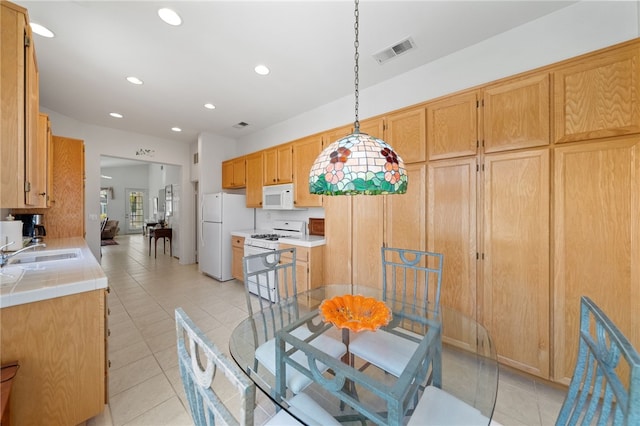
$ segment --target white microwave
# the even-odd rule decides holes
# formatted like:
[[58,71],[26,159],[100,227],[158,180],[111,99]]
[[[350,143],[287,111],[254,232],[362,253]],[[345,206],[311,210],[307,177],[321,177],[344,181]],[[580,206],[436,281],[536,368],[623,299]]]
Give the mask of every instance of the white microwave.
[[280,185],[263,186],[262,207],[263,209],[284,210],[291,210],[295,209],[294,204],[294,184],[282,184]]

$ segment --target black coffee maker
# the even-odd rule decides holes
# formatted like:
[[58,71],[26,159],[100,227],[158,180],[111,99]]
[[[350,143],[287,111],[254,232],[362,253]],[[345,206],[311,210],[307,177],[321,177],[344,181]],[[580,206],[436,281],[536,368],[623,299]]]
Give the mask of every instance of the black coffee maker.
[[45,235],[46,237],[46,231],[43,222],[44,215],[40,214],[15,214],[15,219],[23,222],[23,236],[32,238],[32,242],[42,242]]

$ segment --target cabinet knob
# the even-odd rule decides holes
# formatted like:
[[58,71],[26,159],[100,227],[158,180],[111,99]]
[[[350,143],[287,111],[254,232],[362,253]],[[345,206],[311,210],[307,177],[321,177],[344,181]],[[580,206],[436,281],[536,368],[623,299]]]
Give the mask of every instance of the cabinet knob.
[[46,193],[44,192],[37,194],[44,197],[46,196]]

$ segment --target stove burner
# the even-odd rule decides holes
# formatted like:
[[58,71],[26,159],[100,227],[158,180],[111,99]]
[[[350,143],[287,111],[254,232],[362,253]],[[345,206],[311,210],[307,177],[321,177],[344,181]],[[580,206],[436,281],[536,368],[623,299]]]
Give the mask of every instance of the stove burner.
[[251,235],[251,238],[267,240],[272,241],[277,241],[280,236],[279,234],[255,234]]

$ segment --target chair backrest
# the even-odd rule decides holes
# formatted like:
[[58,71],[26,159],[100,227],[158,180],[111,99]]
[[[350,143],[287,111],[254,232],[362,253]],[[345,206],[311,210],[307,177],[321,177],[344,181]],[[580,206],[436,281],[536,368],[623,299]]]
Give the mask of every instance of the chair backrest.
[[628,340],[605,314],[588,297],[584,296],[581,298],[579,346],[577,361],[565,400],[556,421],[556,425],[596,424],[600,425],[611,424],[615,426],[640,425],[640,356]]
[[393,294],[403,302],[413,303],[425,308],[428,301],[435,309],[439,309],[441,283],[442,279],[443,255],[439,253],[421,251],[406,249],[381,247],[383,270],[383,295]]
[[[220,424],[249,426],[254,424],[255,392],[255,386],[251,380],[222,353],[202,332],[192,321],[181,308],[177,308],[175,312],[177,339],[177,348],[180,373],[192,416],[196,426]],[[238,390],[241,400],[241,408],[237,419],[215,392],[212,386],[218,370],[222,371],[218,376],[232,384]]]
[[243,257],[243,271],[248,314],[253,315],[254,307],[252,303],[251,293],[258,295],[259,311],[270,307],[274,302],[294,296],[297,292],[296,273],[296,248],[291,248],[271,251]]

